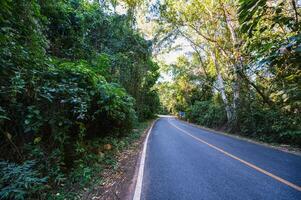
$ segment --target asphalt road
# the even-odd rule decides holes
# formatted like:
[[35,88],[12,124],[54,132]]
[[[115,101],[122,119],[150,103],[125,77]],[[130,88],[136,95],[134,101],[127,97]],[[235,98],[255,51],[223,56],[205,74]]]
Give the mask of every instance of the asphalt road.
[[283,199],[288,200],[296,199],[301,200],[301,156],[295,155],[245,141],[197,128],[186,123],[177,120],[173,118],[161,118],[155,124],[149,137],[146,155],[143,178],[141,199],[148,200],[226,200],[270,199],[273,200]]

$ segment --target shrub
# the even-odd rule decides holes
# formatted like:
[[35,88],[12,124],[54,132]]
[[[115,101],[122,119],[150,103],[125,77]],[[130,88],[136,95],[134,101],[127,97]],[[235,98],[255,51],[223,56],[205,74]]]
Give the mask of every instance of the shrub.
[[11,163],[4,161],[0,161],[0,199],[25,199],[30,197],[33,198],[38,198],[38,192],[44,190],[46,186],[44,186],[47,181],[47,177],[40,177],[38,171],[34,169],[35,165],[35,161],[29,161],[29,160],[21,164]]
[[[86,139],[90,139],[96,137],[101,138],[109,135],[114,136],[122,136],[128,134],[136,121],[136,114],[134,108],[134,99],[126,93],[126,91],[117,84],[109,83],[100,75],[95,73],[87,63],[83,62],[74,62],[55,60],[43,68],[34,67],[30,69],[23,69],[22,72],[17,72],[10,77],[2,77],[9,80],[7,85],[1,88],[0,99],[2,103],[0,111],[0,116],[1,132],[6,133],[1,135],[1,139],[5,145],[1,146],[1,158],[7,159],[20,159],[16,155],[16,151],[21,152],[24,160],[28,158],[37,160],[37,170],[41,173],[49,175],[48,183],[53,190],[65,181],[65,177],[63,173],[74,167],[78,167],[78,161],[83,157],[81,148]],[[30,171],[34,164],[30,162],[25,162],[23,166],[13,165],[6,165],[15,171],[6,175],[5,180],[1,186],[4,195],[11,197],[18,198],[24,196],[31,195],[16,187],[23,187],[30,185],[38,188],[40,181],[35,185],[28,180],[39,181],[39,179],[27,178],[16,179],[16,181],[25,181],[24,185],[19,183],[9,182],[10,178],[14,180],[18,173],[25,173],[24,176],[32,177],[36,177],[37,171]],[[84,172],[88,177],[88,168],[81,166]],[[34,188],[29,190],[33,193],[37,192]]]
[[223,125],[226,121],[226,115],[223,107],[214,102],[210,101],[196,101],[193,105],[188,108],[187,113],[187,119],[198,124],[209,127],[217,127]]
[[[145,40],[133,28],[127,16],[108,13],[105,7],[100,7],[98,2],[74,1],[30,1],[26,0],[14,1],[3,0],[1,4],[0,21],[1,26],[0,55],[0,159],[13,161],[20,164],[0,164],[4,170],[9,169],[21,170],[31,181],[34,177],[47,176],[47,192],[52,195],[66,184],[66,179],[71,180],[70,175],[88,182],[92,174],[92,164],[98,155],[90,154],[89,143],[108,137],[117,139],[128,134],[137,120],[136,112],[148,102],[150,106],[143,110],[147,116],[151,115],[148,109],[154,105],[152,101],[147,101],[142,98],[150,92],[158,77],[158,67],[151,61],[150,42]],[[12,192],[2,193],[5,197],[11,199],[32,197],[36,199],[39,184],[24,183],[33,187],[25,191],[22,184],[15,184],[16,170],[1,179],[0,191],[10,188]],[[35,160],[35,165],[30,162],[25,160]],[[62,197],[54,196],[54,198],[71,199]],[[119,85],[111,82],[121,83]]]
[[287,143],[301,145],[301,135],[300,128],[301,118],[297,116],[299,114],[289,113],[274,108],[264,107],[255,103],[250,103],[249,111],[243,110],[240,114],[240,122],[241,132],[244,134],[256,137],[264,141],[270,142]]

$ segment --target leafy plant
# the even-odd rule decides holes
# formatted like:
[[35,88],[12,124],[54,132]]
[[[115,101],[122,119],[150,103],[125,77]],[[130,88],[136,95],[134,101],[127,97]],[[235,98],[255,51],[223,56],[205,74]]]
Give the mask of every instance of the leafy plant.
[[[78,181],[81,187],[88,183],[104,162],[104,158],[91,150],[105,137],[110,137],[112,142],[129,136],[133,127],[137,125],[137,121],[154,116],[158,102],[158,95],[152,88],[158,77],[158,66],[151,59],[151,43],[143,38],[132,26],[131,19],[127,16],[109,12],[107,7],[99,6],[99,2],[95,1],[77,0],[68,1],[62,0],[50,0],[46,1],[22,0],[15,1],[3,0],[0,7],[0,103],[0,159],[4,160],[1,165],[4,171],[13,170],[1,179],[0,189],[5,198],[38,198],[45,199],[66,198],[70,199],[75,191],[65,194],[56,195],[56,191],[67,186],[68,180],[73,184]],[[113,154],[106,157],[107,163],[115,163]],[[42,182],[47,188],[46,194],[41,196],[38,192],[43,190]],[[115,143],[119,150],[125,145]],[[25,177],[17,179],[17,175],[22,173]],[[4,163],[9,161],[21,164]],[[97,141],[95,145],[92,141]]]
[[195,104],[190,106],[187,111],[187,119],[198,124],[209,127],[218,127],[224,124],[226,120],[226,115],[224,111],[223,107],[210,101],[205,101],[199,102],[201,101],[196,101]]
[[0,161],[0,199],[24,199],[38,197],[41,191],[45,190],[45,185],[47,181],[47,177],[40,177],[39,172],[35,169],[36,161],[29,160],[21,164],[11,163],[4,161]]

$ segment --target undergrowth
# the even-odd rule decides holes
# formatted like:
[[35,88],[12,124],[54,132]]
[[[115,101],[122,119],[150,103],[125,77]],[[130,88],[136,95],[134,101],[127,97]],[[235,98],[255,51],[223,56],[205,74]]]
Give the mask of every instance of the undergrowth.
[[[102,184],[104,180],[102,178],[102,173],[104,169],[108,169],[115,170],[118,168],[118,161],[116,158],[117,153],[122,151],[132,145],[132,143],[139,139],[149,125],[151,124],[152,120],[148,121],[137,123],[131,133],[126,136],[120,138],[116,137],[107,137],[100,139],[92,141],[87,142],[84,149],[81,151],[86,155],[82,157],[83,159],[78,160],[78,166],[74,169],[69,174],[61,185],[62,186],[59,190],[53,191],[49,194],[49,199],[53,199],[57,200],[62,199],[80,199],[83,192],[92,188],[96,185]],[[109,144],[111,145],[111,149],[105,149],[105,146]]]

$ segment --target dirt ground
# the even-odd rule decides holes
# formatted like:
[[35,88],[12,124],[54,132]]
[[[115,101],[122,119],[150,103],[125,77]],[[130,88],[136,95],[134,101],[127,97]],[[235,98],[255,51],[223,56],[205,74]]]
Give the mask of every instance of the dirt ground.
[[84,193],[81,199],[84,200],[128,200],[132,199],[134,191],[136,181],[136,177],[138,169],[138,162],[140,159],[140,153],[142,149],[143,143],[147,134],[149,128],[141,135],[140,139],[134,142],[130,147],[123,151],[117,154],[117,159],[118,163],[117,165],[117,169],[105,169],[100,177],[104,180],[101,185],[98,185],[91,190]]

